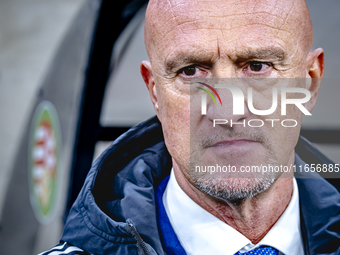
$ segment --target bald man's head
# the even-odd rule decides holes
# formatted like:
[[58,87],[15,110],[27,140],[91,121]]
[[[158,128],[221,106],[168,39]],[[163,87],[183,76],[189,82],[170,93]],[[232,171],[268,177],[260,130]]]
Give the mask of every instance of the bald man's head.
[[[313,41],[313,31],[309,11],[305,0],[266,0],[262,1],[254,0],[221,0],[201,1],[179,0],[150,0],[147,8],[145,22],[145,43],[148,55],[152,63],[153,56],[157,51],[162,50],[164,46],[167,46],[167,35],[172,32],[176,31],[186,33],[190,33],[190,29],[195,29],[195,25],[199,26],[198,22],[202,23],[201,27],[215,29],[228,31],[252,24],[258,24],[259,26],[270,27],[274,30],[281,31],[286,31],[285,35],[294,39],[296,43],[294,43],[296,50],[303,50],[306,54],[310,51]],[[190,22],[193,26],[187,26]]]
[[[215,165],[232,165],[239,169],[243,165],[252,165],[259,166],[273,164],[287,166],[294,163],[294,151],[299,135],[303,113],[290,106],[285,116],[281,115],[278,108],[269,115],[255,114],[249,110],[248,97],[244,97],[244,115],[235,115],[231,112],[233,99],[227,90],[218,90],[224,104],[217,106],[211,100],[206,102],[206,115],[201,115],[200,106],[202,91],[195,90],[197,78],[215,82],[208,78],[240,78],[241,84],[237,86],[244,94],[252,89],[256,95],[252,102],[254,109],[269,109],[273,98],[273,88],[288,87],[297,79],[282,79],[286,82],[283,86],[280,79],[271,78],[320,78],[323,73],[323,52],[321,48],[309,53],[312,46],[313,32],[308,9],[304,0],[191,0],[150,0],[146,13],[145,28],[145,42],[150,62],[142,61],[141,73],[147,86],[158,117],[162,125],[165,143],[173,161],[174,172],[179,183],[188,183],[207,194],[223,194],[228,196],[218,198],[227,200],[230,194],[236,194],[237,199],[245,198],[244,195],[257,194],[270,186],[273,182],[273,176],[265,175],[266,178],[246,178],[242,181],[231,178],[220,181],[197,183],[203,178],[193,178],[190,171],[190,165],[210,166]],[[297,126],[292,129],[281,126],[273,128],[268,122],[259,128],[239,125],[255,119],[265,121],[269,118],[281,123],[285,119],[297,120]],[[320,85],[319,79],[293,85],[307,88],[311,94],[311,99],[304,105],[310,113],[315,105]],[[220,142],[226,139],[241,139],[254,142],[235,145],[219,146]],[[211,124],[217,119],[227,119],[228,123],[216,127]],[[244,83],[244,78],[261,78],[258,84],[251,79]],[[230,123],[240,124],[232,127]]]

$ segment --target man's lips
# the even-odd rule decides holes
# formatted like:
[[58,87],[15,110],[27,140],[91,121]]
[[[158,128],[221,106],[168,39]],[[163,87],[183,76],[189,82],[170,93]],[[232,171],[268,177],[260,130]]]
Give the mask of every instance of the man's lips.
[[224,140],[217,142],[210,146],[207,147],[217,147],[222,146],[239,145],[245,145],[251,143],[258,143],[258,141],[256,141],[249,139],[227,139],[229,140]]

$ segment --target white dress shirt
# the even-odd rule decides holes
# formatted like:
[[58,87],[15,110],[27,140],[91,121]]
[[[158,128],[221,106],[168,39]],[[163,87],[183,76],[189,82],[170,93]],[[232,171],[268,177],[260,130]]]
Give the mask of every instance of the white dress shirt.
[[285,255],[304,255],[300,226],[300,217],[298,187],[295,178],[293,180],[293,194],[289,205],[276,223],[259,243],[255,245],[247,238],[242,234],[205,210],[193,201],[179,186],[172,169],[169,181],[162,198],[165,209],[170,222],[180,242],[187,254],[200,255],[214,254],[215,255],[232,255],[239,251],[246,252],[262,245],[267,245],[275,248]]

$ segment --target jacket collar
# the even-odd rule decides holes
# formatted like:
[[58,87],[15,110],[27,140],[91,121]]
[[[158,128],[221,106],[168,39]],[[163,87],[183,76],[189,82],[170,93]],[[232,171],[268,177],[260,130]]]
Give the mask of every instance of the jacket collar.
[[[299,190],[301,229],[304,242],[305,250],[306,255],[313,254],[328,254],[333,255],[340,254],[340,195],[337,189],[319,175],[316,173],[304,172],[304,173],[296,174],[296,179],[298,184]],[[307,164],[296,154],[295,165],[298,166],[302,165],[303,167]]]
[[[62,239],[93,254],[137,254],[137,249],[142,254],[144,244],[151,254],[164,254],[159,234],[157,228],[157,221],[154,189],[171,171],[171,158],[166,149],[163,139],[162,129],[159,120],[155,117],[134,127],[114,141],[104,153],[93,163],[80,193],[70,211],[65,227]],[[143,243],[139,240],[138,235],[143,239]],[[136,234],[133,230],[137,230]]]
[[[153,118],[134,127],[114,141],[110,146],[93,164],[82,189],[70,212],[66,222],[62,240],[68,242],[93,254],[138,254],[149,254],[165,254],[158,229],[157,222],[154,188],[171,172],[171,158],[164,144],[161,125],[156,117]],[[340,199],[339,192],[323,178],[300,178],[296,175],[299,188],[301,219],[301,226],[305,247],[306,254],[326,254],[333,255],[340,254],[338,247],[340,242]],[[305,164],[297,155],[295,164]],[[148,251],[144,252],[146,246]],[[145,241],[143,243],[139,237]],[[133,230],[137,230],[137,234]]]

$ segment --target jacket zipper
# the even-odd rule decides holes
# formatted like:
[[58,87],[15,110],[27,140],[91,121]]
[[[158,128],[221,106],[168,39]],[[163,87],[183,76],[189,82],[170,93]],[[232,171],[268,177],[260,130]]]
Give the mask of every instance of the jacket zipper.
[[133,224],[130,220],[127,220],[127,223],[128,225],[132,231],[134,235],[133,236],[136,240],[141,246],[146,255],[151,255],[145,244],[143,240],[135,228]]

